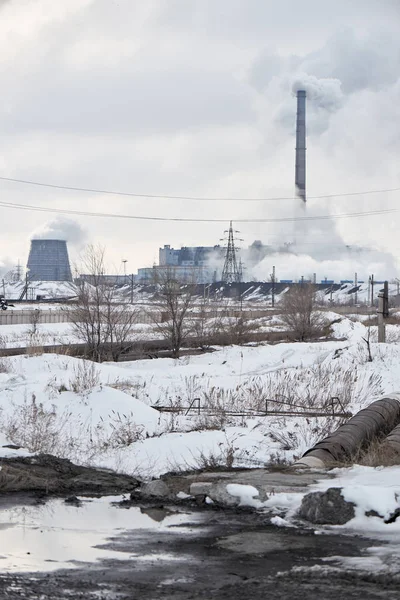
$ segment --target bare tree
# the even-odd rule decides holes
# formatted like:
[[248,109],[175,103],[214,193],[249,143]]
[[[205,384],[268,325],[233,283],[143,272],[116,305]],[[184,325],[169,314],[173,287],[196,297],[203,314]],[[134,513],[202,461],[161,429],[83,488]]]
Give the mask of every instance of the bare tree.
[[116,287],[105,280],[105,251],[103,247],[90,245],[86,249],[81,260],[81,268],[87,277],[79,282],[76,303],[68,309],[69,317],[75,337],[86,345],[86,355],[97,362],[110,358],[117,361],[126,346],[133,336],[133,326],[137,319],[137,312],[128,304],[121,304],[118,300]]
[[322,335],[324,327],[326,326],[326,321],[321,312],[317,310],[316,299],[316,288],[311,284],[307,283],[303,283],[292,286],[285,295],[282,302],[283,311],[281,317],[282,320],[288,328],[291,334],[299,341],[304,341]]
[[179,281],[173,268],[168,268],[162,273],[157,273],[157,279],[156,306],[159,312],[157,316],[152,315],[155,320],[157,327],[164,339],[168,341],[172,354],[172,358],[179,358],[183,343],[190,333],[190,325],[189,318],[194,302],[195,280],[189,283],[183,284]]

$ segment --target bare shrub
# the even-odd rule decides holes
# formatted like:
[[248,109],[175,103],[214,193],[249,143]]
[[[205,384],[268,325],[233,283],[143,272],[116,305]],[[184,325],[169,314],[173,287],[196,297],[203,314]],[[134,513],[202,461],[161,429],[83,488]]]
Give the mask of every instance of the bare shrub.
[[134,414],[131,412],[126,415],[112,410],[108,418],[108,423],[112,430],[110,434],[103,443],[104,447],[115,449],[129,446],[135,442],[143,438],[143,427],[136,424]]
[[368,357],[368,362],[372,362],[373,360],[371,350],[371,328],[370,325],[367,329],[367,333],[365,337],[362,338],[364,341],[366,345]]
[[132,396],[133,397],[145,402],[149,398],[146,389],[148,384],[147,380],[132,380],[134,379],[116,377],[115,379],[107,381],[107,386],[116,389]]
[[0,361],[0,373],[8,373],[12,372],[11,362],[4,358],[1,358]]
[[30,356],[39,356],[43,355],[44,351],[43,338],[39,333],[30,334],[28,343],[26,349],[26,354]]
[[233,311],[226,309],[225,311],[221,312],[215,326],[215,333],[217,341],[222,345],[229,345],[233,344],[238,345],[243,345],[253,341],[257,332],[260,328],[260,323],[254,319],[250,319],[247,313],[241,309]]
[[216,327],[215,317],[216,317],[215,311],[211,310],[210,309],[209,301],[204,298],[203,297],[197,310],[192,312],[190,316],[190,322],[189,326],[190,330],[190,335],[195,341],[196,345],[204,351],[208,350],[215,339]]
[[59,448],[62,431],[70,415],[64,414],[62,419],[57,418],[56,408],[54,405],[49,409],[45,408],[42,403],[37,403],[35,395],[32,394],[29,400],[26,395],[22,404],[13,403],[13,413],[6,420],[3,426],[3,431],[8,439],[19,446],[26,448],[31,452],[36,453],[55,453]]
[[326,318],[321,311],[317,310],[316,294],[316,290],[314,286],[307,283],[303,283],[291,287],[285,294],[282,303],[282,311],[281,319],[296,341],[305,341],[313,338],[320,337],[326,333],[327,323]]
[[74,377],[69,382],[69,388],[75,393],[79,395],[83,398],[85,398],[96,388],[100,385],[100,372],[96,367],[95,363],[83,360],[73,367]]
[[226,390],[216,387],[211,387],[210,389],[202,390],[200,398],[200,404],[202,409],[195,419],[195,428],[199,430],[218,430],[222,429],[227,425],[232,423],[234,419],[228,417],[228,412],[233,403],[232,392],[231,390]]
[[37,334],[38,330],[38,326],[41,320],[42,313],[41,309],[36,309],[30,310],[29,317],[29,321],[31,328],[28,333],[33,336]]
[[312,447],[319,441],[329,435],[347,420],[346,418],[338,418],[330,416],[328,417],[321,417],[305,418],[301,421],[295,422],[292,429],[286,425],[285,427],[274,428],[269,432],[269,436],[272,441],[278,443],[280,450],[297,452],[297,457],[301,456],[306,450]]
[[249,452],[245,450],[241,450],[237,444],[237,436],[229,437],[225,432],[225,437],[224,441],[218,443],[218,450],[212,449],[202,450],[197,454],[192,453],[193,460],[190,464],[191,468],[195,470],[206,471],[212,471],[220,469],[233,469],[238,461],[240,461]]

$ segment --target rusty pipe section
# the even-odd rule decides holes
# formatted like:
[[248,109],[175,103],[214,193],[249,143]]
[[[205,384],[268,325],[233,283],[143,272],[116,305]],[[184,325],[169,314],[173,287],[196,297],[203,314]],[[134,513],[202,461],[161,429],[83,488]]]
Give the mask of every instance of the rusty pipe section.
[[393,444],[396,438],[400,448],[400,393],[394,393],[385,396],[360,411],[334,432],[319,442],[304,454],[293,466],[297,467],[322,468],[350,458],[360,450],[366,447],[374,438],[388,435],[393,436]]

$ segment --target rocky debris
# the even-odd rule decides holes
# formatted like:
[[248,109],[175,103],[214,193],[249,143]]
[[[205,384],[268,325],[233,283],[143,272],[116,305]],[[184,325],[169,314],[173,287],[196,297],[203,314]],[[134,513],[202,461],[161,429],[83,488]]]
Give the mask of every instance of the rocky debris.
[[384,524],[390,524],[395,522],[400,515],[400,507],[399,507],[394,510],[384,522],[386,523]]
[[227,484],[225,482],[213,484],[207,492],[207,496],[215,503],[220,505],[233,507],[238,506],[240,502],[240,498],[229,493],[226,488]]
[[205,497],[208,495],[210,490],[214,483],[210,482],[195,482],[190,485],[189,492],[189,494],[194,497],[197,501],[202,499],[204,501]]
[[0,493],[21,492],[38,492],[46,494],[75,496],[76,495],[110,495],[126,493],[138,487],[140,483],[136,478],[126,475],[117,474],[111,471],[75,465],[71,461],[48,455],[39,455],[31,457],[0,458]]
[[298,515],[302,518],[314,524],[343,525],[355,517],[355,507],[354,503],[346,501],[341,494],[342,488],[337,488],[333,487],[323,492],[313,492],[304,496]]
[[167,499],[173,496],[169,487],[162,479],[157,479],[144,484],[138,490],[142,496],[151,497],[163,498]]
[[65,504],[67,504],[73,506],[79,507],[82,505],[82,501],[76,496],[69,496],[64,500]]
[[365,512],[365,516],[370,517],[377,517],[383,519],[383,516],[379,514],[376,510],[372,509],[373,510],[367,510],[369,511]]

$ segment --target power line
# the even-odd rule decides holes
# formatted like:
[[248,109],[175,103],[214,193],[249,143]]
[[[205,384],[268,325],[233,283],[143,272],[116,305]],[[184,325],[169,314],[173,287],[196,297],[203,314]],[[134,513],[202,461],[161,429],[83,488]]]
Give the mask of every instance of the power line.
[[[147,221],[172,222],[179,222],[208,223],[219,222],[226,223],[229,219],[188,218],[174,217],[162,217],[133,215],[113,213],[107,213],[51,208],[6,202],[0,202],[0,206],[13,209],[69,215],[110,218],[125,219]],[[400,209],[383,209],[381,210],[351,213],[343,213],[328,215],[313,216],[293,217],[243,219],[239,218],[234,219],[235,222],[248,223],[274,223],[287,222],[327,220],[362,217],[376,215],[381,215],[399,212]]]
[[[217,198],[207,197],[183,196],[147,194],[128,192],[124,192],[91,188],[85,188],[70,186],[53,184],[42,182],[4,177],[0,176],[0,180],[9,182],[49,188],[70,191],[122,196],[152,199],[181,200],[200,201],[211,201],[232,202],[236,201],[245,202],[261,202],[291,200],[297,200],[295,196],[287,197],[253,198],[231,198],[221,197]],[[396,188],[392,188],[376,190],[370,190],[355,192],[309,196],[308,199],[327,199],[353,196],[370,195],[400,191],[400,187]]]

